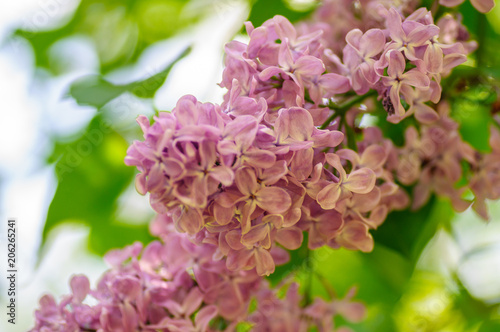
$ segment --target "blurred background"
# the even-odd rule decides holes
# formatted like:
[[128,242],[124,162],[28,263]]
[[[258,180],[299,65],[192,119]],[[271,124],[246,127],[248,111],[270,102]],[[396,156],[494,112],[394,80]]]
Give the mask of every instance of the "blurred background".
[[[278,13],[294,21],[307,17],[318,3],[310,0],[220,0],[21,0],[0,2],[0,196],[1,244],[3,253],[7,218],[16,218],[18,226],[18,323],[13,327],[1,313],[0,331],[25,331],[32,326],[34,311],[42,294],[51,293],[58,297],[69,292],[68,282],[71,275],[85,273],[94,285],[106,267],[101,256],[111,248],[122,247],[136,240],[147,242],[151,240],[147,225],[153,216],[147,197],[138,195],[133,185],[134,169],[124,165],[123,160],[128,145],[141,134],[134,120],[140,114],[151,116],[160,110],[171,110],[182,95],[192,94],[203,102],[220,102],[225,91],[216,85],[221,80],[224,44],[232,39],[246,40],[242,30],[243,21],[250,20],[257,26]],[[358,286],[358,297],[368,305],[367,321],[352,327],[357,331],[500,331],[500,203],[490,203],[492,219],[489,223],[482,222],[471,210],[455,216],[448,202],[435,198],[417,214],[406,211],[391,214],[385,224],[374,235],[378,244],[371,254],[324,248],[317,251],[312,282],[313,294],[324,295],[323,283],[326,279],[342,297],[352,285]],[[483,23],[467,1],[460,10],[475,17],[466,21],[485,46],[481,52],[499,57],[500,39],[500,6],[496,7]],[[6,279],[0,272],[0,307],[4,308]],[[311,278],[310,270],[303,269],[294,277],[300,280]],[[487,65],[498,76],[500,61]],[[271,282],[283,277],[285,269],[278,269]],[[0,257],[0,269],[6,270],[5,259]],[[302,259],[300,250],[292,256],[297,260]]]

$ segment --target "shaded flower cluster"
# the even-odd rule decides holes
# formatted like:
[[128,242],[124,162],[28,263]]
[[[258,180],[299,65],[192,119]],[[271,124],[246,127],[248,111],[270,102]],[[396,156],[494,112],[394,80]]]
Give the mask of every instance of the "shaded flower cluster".
[[413,192],[412,208],[417,209],[423,206],[429,199],[432,193],[449,198],[454,209],[459,212],[463,212],[472,204],[472,208],[484,219],[489,219],[486,204],[486,199],[496,200],[500,198],[499,184],[500,178],[500,150],[500,134],[497,128],[492,126],[489,144],[493,150],[489,153],[480,153],[469,144],[463,141],[458,131],[459,126],[457,122],[450,117],[450,107],[448,103],[441,102],[438,109],[440,117],[439,121],[421,127],[420,132],[414,127],[408,127],[405,133],[405,146],[397,150],[398,158],[396,173],[398,181],[406,185],[414,185]]
[[[336,299],[329,302],[318,299],[311,305],[305,305],[302,297],[297,293],[297,284],[287,283],[289,296],[286,301],[277,297],[277,290],[271,290],[268,283],[251,271],[230,272],[222,263],[211,259],[216,246],[208,245],[195,245],[184,235],[173,231],[162,235],[164,242],[154,241],[143,249],[139,242],[122,249],[109,252],[105,259],[111,267],[101,278],[95,289],[91,289],[89,279],[83,275],[73,276],[70,283],[72,293],[64,297],[58,304],[52,295],[46,295],[40,299],[40,307],[35,313],[36,322],[32,332],[107,331],[168,331],[172,332],[203,331],[235,331],[240,324],[262,331],[305,331],[314,326],[328,326],[328,331],[333,331],[333,315],[341,315],[352,321],[358,321],[364,316],[364,307],[359,303],[351,301],[352,293],[344,299]],[[251,300],[256,301],[257,306],[249,312]],[[320,308],[329,315],[320,315],[316,308]],[[292,322],[298,324],[287,330]]]

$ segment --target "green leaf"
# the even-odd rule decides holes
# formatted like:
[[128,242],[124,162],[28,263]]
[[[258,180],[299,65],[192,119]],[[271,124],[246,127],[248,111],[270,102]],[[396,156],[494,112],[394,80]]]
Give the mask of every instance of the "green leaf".
[[292,22],[295,22],[299,20],[303,19],[312,13],[315,7],[307,8],[301,11],[290,8],[286,1],[282,0],[256,0],[253,4],[248,20],[256,27],[261,25],[267,20],[272,18],[276,15],[281,15],[285,17]]
[[496,100],[496,94],[492,87],[485,85],[476,84],[456,98],[452,105],[452,117],[460,124],[459,131],[462,139],[470,144],[477,150],[481,152],[490,152],[491,148],[489,145],[490,127],[492,120],[490,112],[492,103]]
[[151,238],[147,230],[147,224],[135,225],[121,224],[115,220],[116,200],[125,188],[131,183],[134,172],[133,168],[125,166],[123,161],[128,145],[126,141],[97,116],[91,122],[81,137],[74,141],[65,145],[59,145],[58,150],[52,159],[57,158],[55,167],[58,183],[56,191],[49,208],[42,236],[42,246],[45,245],[49,232],[59,225],[70,222],[78,222],[90,227],[90,249],[98,254],[102,254],[111,248],[123,246],[136,240],[147,241]]
[[481,327],[480,331],[491,331],[490,327],[499,326],[490,320],[491,318],[498,310],[498,305],[491,305],[481,301],[473,297],[457,276],[455,276],[455,281],[457,282],[458,290],[459,291],[454,300],[454,307],[459,310],[466,320],[468,325],[471,327],[480,323],[485,322]]
[[114,69],[133,63],[147,47],[156,42],[169,38],[187,26],[196,22],[205,15],[206,11],[210,6],[192,7],[187,16],[182,14],[189,1],[179,0],[86,0],[80,2],[71,18],[61,26],[55,27],[51,30],[46,30],[44,21],[52,21],[53,11],[61,11],[61,4],[56,2],[42,6],[35,12],[28,16],[21,28],[15,31],[14,35],[25,38],[33,47],[36,65],[47,69],[54,74],[59,74],[65,71],[65,60],[53,56],[51,47],[58,41],[73,37],[82,37],[91,42],[96,50],[102,72],[108,72]]
[[490,320],[482,323],[481,327],[479,328],[478,332],[496,332],[500,331],[500,320]]
[[115,85],[107,81],[99,75],[91,75],[85,76],[79,79],[72,84],[69,90],[69,94],[76,100],[79,105],[88,105],[96,107],[99,109],[115,98],[126,92],[129,92],[141,98],[149,98],[153,97],[155,92],[161,87],[169,73],[175,64],[189,53],[191,49],[187,48],[167,67],[160,72],[146,79],[123,85]]
[[[356,332],[382,332],[395,331],[394,323],[391,314],[411,276],[412,266],[408,260],[399,253],[377,243],[372,253],[365,253],[343,249],[336,250],[326,247],[314,251],[313,260],[313,270],[329,281],[335,291],[342,297],[353,286],[357,287],[358,292],[354,299],[363,301],[368,306],[368,314],[365,320],[357,325],[342,321],[343,324],[349,324]],[[327,293],[320,282],[314,281],[312,287],[312,295],[328,297]]]
[[377,230],[372,232],[376,244],[382,244],[398,252],[411,261],[416,261],[421,251],[427,242],[434,234],[441,220],[431,217],[435,200],[434,197],[431,201],[418,211],[394,211],[390,213],[384,222]]

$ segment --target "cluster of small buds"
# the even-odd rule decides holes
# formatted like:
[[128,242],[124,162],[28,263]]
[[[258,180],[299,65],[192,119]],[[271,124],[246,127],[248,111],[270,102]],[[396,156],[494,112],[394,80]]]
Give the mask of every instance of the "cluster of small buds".
[[[335,299],[329,302],[317,299],[311,306],[306,306],[297,292],[297,284],[291,284],[290,289],[294,289],[294,302],[280,300],[265,280],[250,271],[231,272],[221,262],[212,259],[216,246],[208,244],[202,245],[193,244],[186,235],[177,233],[171,226],[170,232],[163,231],[162,237],[165,242],[154,241],[143,249],[139,242],[122,249],[109,252],[104,258],[111,267],[101,278],[96,288],[91,290],[89,279],[83,275],[75,275],[70,282],[72,294],[65,296],[58,304],[52,295],[44,295],[40,301],[40,307],[35,313],[36,322],[32,332],[120,331],[170,331],[174,332],[235,331],[239,324],[247,324],[259,330],[274,331],[283,331],[282,327],[289,321],[275,322],[275,315],[279,312],[281,318],[290,317],[301,320],[299,331],[305,331],[318,324],[333,324],[333,314],[342,315],[351,320],[360,320],[365,308],[359,303],[351,301],[352,293],[344,299]],[[315,320],[305,320],[306,314],[312,317],[319,314],[311,307],[321,307],[330,316],[322,316]],[[249,305],[252,299],[257,299],[257,308],[250,313]],[[304,313],[297,317],[296,313]]]

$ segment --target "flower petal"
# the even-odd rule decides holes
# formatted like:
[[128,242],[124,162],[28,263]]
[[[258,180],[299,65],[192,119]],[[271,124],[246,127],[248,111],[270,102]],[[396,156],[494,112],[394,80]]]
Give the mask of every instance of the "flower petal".
[[318,193],[316,197],[317,202],[323,209],[327,210],[335,208],[337,202],[340,196],[341,192],[340,185],[337,183],[332,183],[324,188],[320,191]]
[[348,179],[341,185],[346,189],[352,192],[356,193],[365,194],[371,191],[375,185],[376,177],[375,173],[371,169],[367,168],[363,168],[353,172],[349,174]]
[[258,247],[254,249],[255,254],[256,268],[256,270],[257,274],[262,276],[264,275],[268,276],[274,272],[275,268],[275,264],[273,259],[269,251],[259,247]]
[[293,250],[297,249],[301,246],[303,239],[303,234],[301,229],[297,227],[293,226],[291,227],[283,228],[278,230],[276,234],[275,240],[288,250]]
[[264,210],[270,213],[282,213],[286,211],[290,208],[291,204],[291,199],[287,192],[284,189],[276,187],[264,187],[255,194],[255,199],[258,206]]

